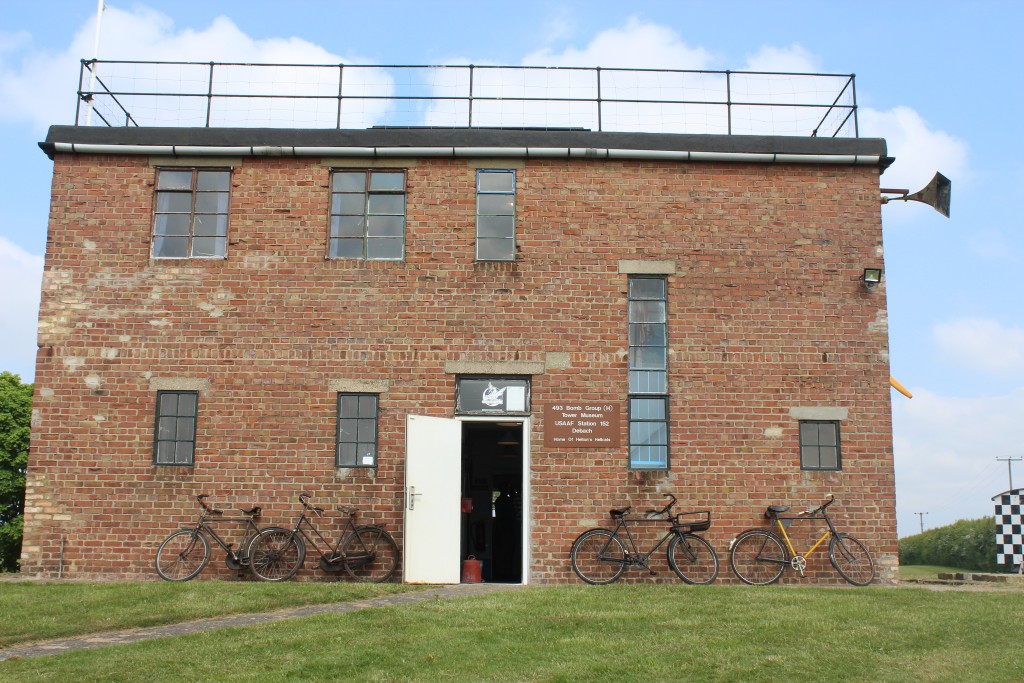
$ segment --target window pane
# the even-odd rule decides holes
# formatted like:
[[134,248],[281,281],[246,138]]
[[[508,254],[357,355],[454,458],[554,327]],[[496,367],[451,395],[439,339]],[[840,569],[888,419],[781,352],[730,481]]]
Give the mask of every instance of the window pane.
[[497,172],[481,171],[478,174],[478,192],[513,192],[515,189],[515,173],[511,171],[501,171]]
[[405,196],[402,194],[369,194],[368,213],[380,215],[404,215],[405,209]]
[[231,171],[198,171],[197,176],[197,191],[214,191],[227,192],[230,188],[230,183]]
[[180,171],[169,171],[163,170],[159,172],[157,189],[162,190],[174,189],[185,190],[191,190],[192,174],[192,170]]
[[161,416],[158,421],[158,439],[162,441],[165,440],[174,440],[176,436],[177,422],[177,418],[170,416]]
[[367,234],[371,236],[382,236],[401,237],[404,233],[405,221],[404,216],[398,215],[394,216],[372,215],[367,218]]
[[178,395],[173,393],[165,393],[160,395],[160,399],[158,409],[158,413],[162,416],[172,416],[177,414],[178,399]]
[[660,370],[634,370],[629,372],[629,393],[647,393],[662,394],[667,393],[667,372]]
[[801,448],[801,465],[805,468],[817,468],[819,465],[818,448],[814,446],[805,446]]
[[175,464],[191,464],[193,457],[193,444],[190,442],[177,442],[175,445],[175,455],[174,460]]
[[364,234],[364,224],[365,218],[361,215],[342,215],[331,217],[331,237],[362,237]]
[[225,237],[194,237],[193,242],[192,256],[197,257],[223,257],[226,253],[226,243],[227,241]]
[[154,238],[154,248],[153,253],[154,257],[163,258],[170,258],[187,257],[189,248],[188,237],[160,237],[158,236]]
[[514,260],[514,241],[509,239],[482,238],[477,241],[478,247],[478,259],[483,260]]
[[341,395],[339,402],[339,417],[348,418],[358,418],[359,396],[355,395]]
[[354,443],[338,443],[338,466],[353,466],[356,464],[357,444],[353,442]]
[[175,438],[178,440],[186,440],[190,441],[194,440],[195,434],[195,420],[192,418],[183,417],[177,419],[177,428]]
[[666,281],[661,278],[631,278],[629,281],[629,297],[632,299],[666,299]]
[[831,446],[833,447],[837,445],[836,434],[836,428],[835,424],[829,423],[818,423],[818,437],[817,444],[824,446]]
[[629,322],[634,323],[664,323],[666,320],[666,311],[665,302],[661,301],[629,301]]
[[338,438],[339,442],[357,442],[357,436],[358,420],[346,418],[338,420]]
[[357,441],[363,443],[376,441],[376,420],[372,419],[359,419],[357,427]]
[[484,238],[495,237],[509,238],[514,236],[514,228],[515,224],[513,216],[480,216],[478,219],[478,237]]
[[194,417],[196,414],[196,408],[197,396],[193,393],[182,393],[177,395],[178,400],[177,415]]
[[362,418],[377,418],[377,400],[375,396],[370,396],[367,395],[358,397],[358,416]]
[[366,466],[374,466],[376,463],[376,447],[374,443],[361,443],[357,445],[358,461],[357,465]]
[[368,238],[366,243],[367,251],[367,258],[377,260],[400,260],[403,256],[403,240],[400,238]]
[[631,369],[654,370],[666,369],[667,365],[667,349],[664,347],[645,346],[647,347],[634,347],[629,349],[629,366]]
[[335,172],[332,178],[332,192],[364,192],[366,188],[366,172]]
[[630,448],[630,465],[635,468],[659,469],[667,467],[668,461],[668,452],[667,447],[661,446],[634,446]]
[[192,209],[192,194],[187,192],[160,192],[157,196],[157,213],[189,213]]
[[363,239],[356,239],[345,238],[341,239],[331,239],[331,245],[330,256],[333,258],[355,258],[359,259],[363,258]]
[[161,441],[157,446],[156,462],[159,464],[174,464],[175,445],[173,441]]
[[196,213],[228,213],[229,196],[228,193],[218,192],[203,192],[196,194],[196,198],[195,209]]
[[646,345],[657,346],[667,346],[666,333],[667,326],[663,323],[642,323],[640,324],[629,324],[629,344],[632,346],[642,346]]
[[190,216],[187,214],[157,214],[156,219],[154,233],[160,236],[186,236],[189,234],[190,222]]
[[631,419],[664,419],[665,415],[665,399],[631,399],[630,404],[630,415]]
[[800,441],[801,445],[817,445],[818,441],[818,431],[816,423],[808,422],[800,422]]
[[404,190],[404,182],[405,174],[401,172],[372,172],[370,182],[370,191],[400,191]]
[[227,215],[221,214],[212,215],[210,214],[198,214],[195,216],[194,231],[196,236],[226,236],[227,230]]
[[515,200],[513,195],[478,195],[478,215],[514,215]]
[[838,449],[832,446],[819,448],[819,453],[820,467],[830,469],[838,469]]
[[361,194],[334,194],[332,197],[332,203],[331,214],[336,215],[345,214],[362,216],[365,211],[365,195]]

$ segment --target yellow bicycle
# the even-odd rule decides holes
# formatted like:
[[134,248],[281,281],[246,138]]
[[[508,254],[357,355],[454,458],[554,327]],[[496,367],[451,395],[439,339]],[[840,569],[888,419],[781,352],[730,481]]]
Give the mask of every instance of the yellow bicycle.
[[[730,563],[736,576],[745,583],[753,585],[767,585],[777,581],[787,567],[797,571],[802,578],[807,565],[807,558],[828,540],[828,553],[831,564],[847,582],[857,586],[866,586],[874,580],[874,567],[871,554],[863,543],[854,537],[837,531],[826,510],[836,499],[831,495],[829,500],[819,506],[810,508],[794,516],[781,516],[791,508],[787,506],[770,505],[764,515],[773,521],[769,529],[757,528],[741,532],[730,544]],[[823,519],[828,528],[812,547],[803,554],[797,553],[786,530],[794,520]]]

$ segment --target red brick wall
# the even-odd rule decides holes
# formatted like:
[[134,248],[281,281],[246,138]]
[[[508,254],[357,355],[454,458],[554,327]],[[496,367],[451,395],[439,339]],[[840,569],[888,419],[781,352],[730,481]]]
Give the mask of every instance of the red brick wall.
[[[864,266],[882,266],[877,167],[560,160],[517,161],[517,262],[475,262],[475,164],[449,159],[390,164],[408,171],[407,257],[401,262],[326,260],[329,168],[318,159],[248,158],[234,167],[227,260],[155,261],[150,258],[155,166],[145,157],[57,155],[41,313],[32,451],[29,468],[23,572],[54,575],[62,562],[64,576],[151,576],[156,543],[195,515],[194,493],[209,492],[217,503],[259,501],[267,511],[264,521],[285,522],[294,516],[296,492],[308,489],[323,503],[352,502],[392,530],[401,546],[406,414],[453,415],[455,377],[444,370],[449,361],[538,361],[553,352],[569,353],[570,367],[533,376],[530,583],[575,581],[566,557],[573,538],[587,527],[606,523],[607,508],[629,503],[645,510],[673,491],[683,506],[711,507],[715,522],[707,535],[719,552],[727,579],[727,543],[738,530],[763,523],[763,507],[771,503],[807,504],[833,492],[839,500],[831,509],[844,529],[868,542],[891,580],[897,553],[884,285],[868,293],[858,283]],[[627,471],[626,275],[618,272],[621,260],[674,261],[677,273],[669,277],[671,472],[645,474]],[[389,380],[381,399],[379,466],[376,471],[334,468],[335,401],[328,379]],[[200,395],[196,464],[188,469],[152,465],[155,396],[151,378],[188,377],[210,382]],[[549,449],[544,444],[543,404],[567,396],[618,403],[623,420],[620,449]],[[797,422],[788,411],[795,406],[843,407],[841,473],[800,470]],[[825,580],[837,580],[823,552],[811,564]]]

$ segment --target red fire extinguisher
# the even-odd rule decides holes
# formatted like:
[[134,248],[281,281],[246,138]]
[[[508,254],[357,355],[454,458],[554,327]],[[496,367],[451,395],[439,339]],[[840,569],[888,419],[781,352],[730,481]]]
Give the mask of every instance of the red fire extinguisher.
[[470,555],[463,563],[461,579],[461,583],[482,583],[482,573],[481,575],[482,561],[475,559],[475,555]]

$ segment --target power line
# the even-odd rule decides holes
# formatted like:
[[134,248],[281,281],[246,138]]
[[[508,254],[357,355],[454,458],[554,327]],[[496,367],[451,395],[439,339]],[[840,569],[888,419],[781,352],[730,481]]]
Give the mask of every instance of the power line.
[[1009,481],[1009,490],[1013,490],[1012,475],[1012,462],[1019,462],[1024,460],[1024,457],[1011,457],[1001,458],[997,457],[996,460],[1002,462],[1004,461],[1007,462]]
[[915,514],[919,516],[920,527],[920,531],[923,533],[924,529],[923,524],[923,516],[929,514],[929,512],[916,512],[912,514]]

